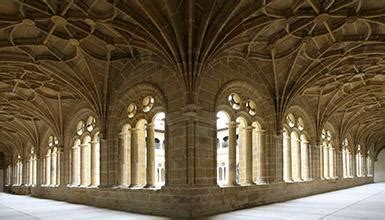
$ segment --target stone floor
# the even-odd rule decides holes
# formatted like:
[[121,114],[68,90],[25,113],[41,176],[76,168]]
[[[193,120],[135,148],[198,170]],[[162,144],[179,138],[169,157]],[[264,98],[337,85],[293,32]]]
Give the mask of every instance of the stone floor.
[[203,218],[199,219],[222,220],[240,220],[261,219],[265,220],[278,219],[293,219],[297,220],[302,219],[332,219],[338,220],[347,219],[351,220],[366,219],[385,219],[385,183],[376,183],[356,187],[302,198],[263,206],[235,211]]
[[[199,219],[237,220],[262,219],[266,220],[273,219],[359,219],[385,219],[385,183],[377,183],[311,196],[289,201],[236,211],[200,218]],[[0,220],[10,219],[14,220],[21,219],[93,219],[133,219],[137,220],[144,219],[167,219],[169,218],[144,215],[98,208],[84,205],[74,204],[58,201],[35,198],[28,196],[13,195],[0,193]]]

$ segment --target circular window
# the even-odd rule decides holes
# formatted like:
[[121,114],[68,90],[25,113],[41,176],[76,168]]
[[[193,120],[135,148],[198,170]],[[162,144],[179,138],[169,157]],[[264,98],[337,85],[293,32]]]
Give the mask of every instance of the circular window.
[[142,102],[143,113],[144,112],[149,112],[152,108],[154,104],[154,98],[152,96],[148,96],[144,98]]
[[321,134],[321,138],[324,139],[326,138],[326,133],[325,129],[323,129]]
[[137,108],[136,104],[132,103],[128,106],[127,111],[127,113],[129,118],[133,118],[135,116],[137,109]]
[[53,136],[50,136],[48,141],[48,145],[49,147],[53,146],[54,140]]
[[287,123],[289,126],[290,127],[294,127],[295,123],[295,118],[293,114],[289,113],[286,118]]
[[228,100],[232,108],[236,110],[239,110],[241,106],[241,99],[239,95],[235,93],[233,93],[228,96]]
[[96,123],[96,119],[94,117],[90,116],[87,120],[87,131],[91,132],[94,128]]
[[77,133],[78,135],[82,135],[84,131],[84,126],[85,128],[84,123],[83,121],[79,121],[78,125],[77,126]]
[[254,101],[250,100],[246,102],[246,108],[248,113],[253,116],[256,114],[256,105]]
[[348,141],[346,137],[343,142],[343,146],[348,146]]
[[331,134],[329,130],[327,130],[326,135],[327,140],[330,141],[331,139]]
[[302,118],[300,117],[298,117],[297,122],[298,129],[301,131],[304,130],[304,123]]

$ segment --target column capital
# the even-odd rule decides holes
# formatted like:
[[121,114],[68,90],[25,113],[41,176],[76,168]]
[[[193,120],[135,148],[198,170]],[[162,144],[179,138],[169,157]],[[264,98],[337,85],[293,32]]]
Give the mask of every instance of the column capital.
[[76,145],[72,146],[72,149],[76,149],[80,148],[80,145]]
[[261,130],[256,130],[256,132],[261,133],[266,133],[266,130],[260,129]]
[[135,127],[131,128],[128,130],[132,132],[137,132],[139,129]]
[[231,121],[227,123],[228,127],[235,127],[240,123],[238,123],[235,121]]
[[291,140],[290,136],[286,135],[288,136],[284,136],[283,139],[286,140]]
[[79,147],[84,147],[89,146],[87,145],[92,143],[90,142],[84,144],[83,143],[79,145],[81,146]]
[[253,131],[251,130],[255,129],[255,127],[250,125],[245,127],[244,128],[244,129],[249,131],[249,130]]
[[154,127],[154,123],[147,123],[146,125],[146,129],[153,129]]
[[[124,136],[129,134],[129,132],[125,131],[124,132],[120,132],[119,135],[120,138],[123,138]],[[130,129],[129,128],[129,130],[130,130]]]

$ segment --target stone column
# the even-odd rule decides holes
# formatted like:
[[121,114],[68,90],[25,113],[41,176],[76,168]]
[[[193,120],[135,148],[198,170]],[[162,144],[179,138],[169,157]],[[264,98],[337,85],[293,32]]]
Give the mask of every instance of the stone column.
[[259,139],[260,142],[259,143],[257,151],[257,156],[256,160],[257,164],[257,168],[259,172],[257,172],[258,176],[257,175],[256,182],[259,184],[264,184],[267,182],[266,175],[266,151],[265,146],[266,148],[266,131],[264,130],[259,130],[255,132],[257,132]]
[[46,184],[46,162],[44,154],[40,159],[40,163],[41,165],[39,171],[40,169],[40,173],[39,177],[40,175],[39,181],[40,179],[40,185],[42,186]]
[[73,146],[72,151],[73,149],[72,164],[72,185],[77,186],[79,186],[81,182],[81,168],[80,163],[81,153],[80,146],[76,145],[77,146]]
[[50,154],[49,154],[45,156],[46,160],[46,181],[45,185],[48,186],[50,185],[51,177],[51,161]]
[[98,140],[93,140],[91,143],[91,186],[95,187],[99,185],[100,171],[99,160],[100,162],[99,148],[99,144]]
[[34,156],[31,155],[29,160],[28,161],[28,180],[27,184],[31,186],[33,183],[33,161],[32,157]]
[[335,166],[335,177],[338,179],[342,179],[343,175],[343,167],[342,152],[340,147],[336,147],[334,151],[336,165]]
[[50,176],[51,174],[50,184],[51,186],[55,186],[56,185],[56,181],[57,163],[56,153],[54,149],[52,153],[51,154],[51,158],[50,156],[51,162],[50,160],[51,166],[51,170],[50,168],[51,173]]
[[35,156],[36,162],[36,186],[41,186],[43,184],[43,180],[44,172],[43,167],[44,159],[42,159],[42,156],[38,155]]
[[254,127],[252,126],[247,126],[245,129],[246,134],[245,143],[245,156],[246,160],[245,167],[246,173],[245,184],[254,184],[253,181],[253,175],[252,177],[253,171],[253,153],[252,155],[253,149],[253,143],[252,134]]
[[294,181],[302,181],[301,174],[301,151],[300,140],[299,137],[296,141],[295,139],[296,143],[295,152],[294,152],[296,156],[297,160],[292,163],[294,163],[296,164],[295,169],[295,173],[296,175],[292,178],[295,178]]
[[310,163],[309,156],[309,142],[304,140],[302,140],[301,143],[301,166],[301,179],[305,181],[308,181],[310,178],[310,168],[309,161]]
[[113,160],[109,157],[112,155],[108,152],[112,149],[108,147],[107,141],[104,137],[104,133],[100,132],[98,136],[99,144],[98,142],[99,150],[99,160],[97,161],[99,165],[99,172],[98,184],[99,188],[102,188],[111,187],[116,184],[116,182],[115,173],[110,170],[113,165],[109,163]]
[[325,179],[329,179],[330,178],[329,171],[330,170],[329,165],[330,167],[329,158],[329,148],[327,146],[323,146],[323,155],[324,159],[323,163],[324,167],[324,174],[323,174]]
[[367,166],[366,159],[366,155],[363,155],[362,160],[362,176],[366,177],[367,175]]
[[234,121],[232,121],[228,123],[229,136],[228,151],[228,160],[229,166],[228,175],[229,173],[228,180],[228,185],[237,185],[236,178],[236,129],[237,123]]
[[352,161],[351,165],[352,171],[352,177],[355,178],[357,177],[357,169],[356,171],[357,167],[357,158],[356,154],[354,154],[352,153],[351,161]]
[[335,151],[333,147],[329,147],[329,175],[330,178],[333,179],[335,178],[335,164],[334,159],[335,155]]
[[19,162],[17,161],[14,167],[15,172],[14,170],[15,175],[14,177],[15,181],[14,182],[16,186],[19,184]]
[[325,174],[324,167],[325,169],[324,164],[325,160],[324,155],[324,146],[321,144],[316,145],[318,146],[319,150],[319,157],[320,155],[319,162],[319,167],[320,167],[319,171],[320,179],[325,179],[325,175],[323,174]]
[[138,129],[136,128],[132,128],[130,129],[131,133],[131,182],[130,187],[136,187],[138,184],[138,171],[139,167],[138,160]]
[[23,185],[25,182],[24,183],[25,179],[24,176],[25,178],[24,166],[25,168],[23,161],[20,161],[19,164],[19,171],[20,169],[19,178],[19,185]]
[[56,186],[60,186],[61,182],[60,180],[61,176],[61,156],[62,152],[61,148],[58,148],[56,154]]
[[361,164],[360,166],[361,160],[361,156],[359,153],[357,157],[356,155],[356,173],[357,177],[360,177],[361,175]]
[[292,170],[291,163],[292,165],[291,156],[291,143],[290,138],[288,133],[287,135],[283,137],[284,144],[283,145],[283,155],[284,177],[284,181],[288,182],[292,182],[293,181],[292,176]]
[[28,185],[29,168],[28,164],[29,166],[28,160],[23,158],[22,163],[22,185]]
[[347,150],[346,152],[346,156],[345,154],[346,159],[345,157],[346,163],[346,175],[347,177],[351,177],[351,155]]
[[10,173],[12,173],[11,178],[11,186],[16,185],[16,166],[13,166],[13,164],[11,164],[11,168],[12,172]]
[[86,160],[87,154],[86,150],[87,144],[81,144],[80,147],[80,166],[80,185],[82,186],[86,186],[87,177]]
[[344,147],[342,150],[342,162],[343,160],[342,166],[343,174],[343,178],[346,178],[347,176],[347,168],[346,155],[346,151]]
[[155,186],[155,147],[154,130],[154,126],[152,123],[148,123],[146,127],[147,131],[147,137],[146,144],[147,154],[146,161],[147,159],[146,174],[146,188],[150,188]]
[[120,172],[119,185],[125,187],[129,185],[131,176],[131,169],[130,171],[129,166],[131,163],[131,159],[129,154],[129,150],[131,147],[131,138],[129,132],[123,132],[125,133],[120,133],[119,138],[119,152]]
[[32,182],[33,186],[36,186],[37,184],[37,157],[35,154],[33,157],[33,175],[32,173],[33,178]]

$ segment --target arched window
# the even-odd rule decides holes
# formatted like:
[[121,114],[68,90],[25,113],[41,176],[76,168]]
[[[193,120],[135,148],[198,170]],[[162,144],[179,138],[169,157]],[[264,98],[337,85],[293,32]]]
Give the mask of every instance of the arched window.
[[294,114],[290,113],[286,116],[286,127],[283,131],[283,177],[284,181],[289,182],[295,181],[296,182],[302,181],[306,181],[310,179],[309,154],[308,139],[305,133],[304,134],[305,129],[304,120],[300,117],[296,117]]
[[260,184],[265,183],[264,167],[265,161],[264,151],[263,149],[265,145],[264,132],[257,120],[258,109],[255,101],[250,98],[248,94],[239,94],[235,92],[230,92],[221,96],[217,105],[219,110],[216,115],[217,151],[217,184],[221,186],[226,185],[243,185]]
[[248,185],[258,183],[260,184],[265,183],[264,166],[264,162],[265,158],[264,153],[264,138],[265,134],[260,125],[257,121],[251,122],[247,121],[253,119],[257,112],[256,106],[255,102],[247,98],[243,101],[241,96],[236,93],[230,93],[225,101],[226,107],[238,117],[231,118],[228,112],[220,111],[217,114],[217,120],[216,124],[217,130],[217,184],[221,186],[224,185]]
[[[157,109],[155,105],[157,100],[152,96],[145,96],[139,105],[133,103],[129,104],[127,110],[129,119],[135,121],[129,123],[135,123],[132,129],[130,124],[124,125],[120,136],[120,184],[119,182],[120,187],[148,187],[146,188],[160,187],[164,185],[166,179],[165,166],[166,168],[165,159],[165,112],[158,112],[151,117],[153,113],[152,110]],[[135,119],[138,106],[141,106],[142,115],[140,119]]]
[[323,129],[321,134],[322,148],[321,156],[322,158],[322,163],[321,176],[325,179],[334,179],[336,178],[335,173],[335,150],[331,143],[332,137],[331,132],[328,130]]
[[[72,148],[72,158],[71,162],[72,168],[72,182],[71,186],[90,187],[97,187],[100,182],[100,146],[99,133],[97,129],[97,125],[95,117],[89,116],[84,120],[80,120],[77,125],[76,130],[75,138]],[[86,122],[84,125],[84,121]]]

